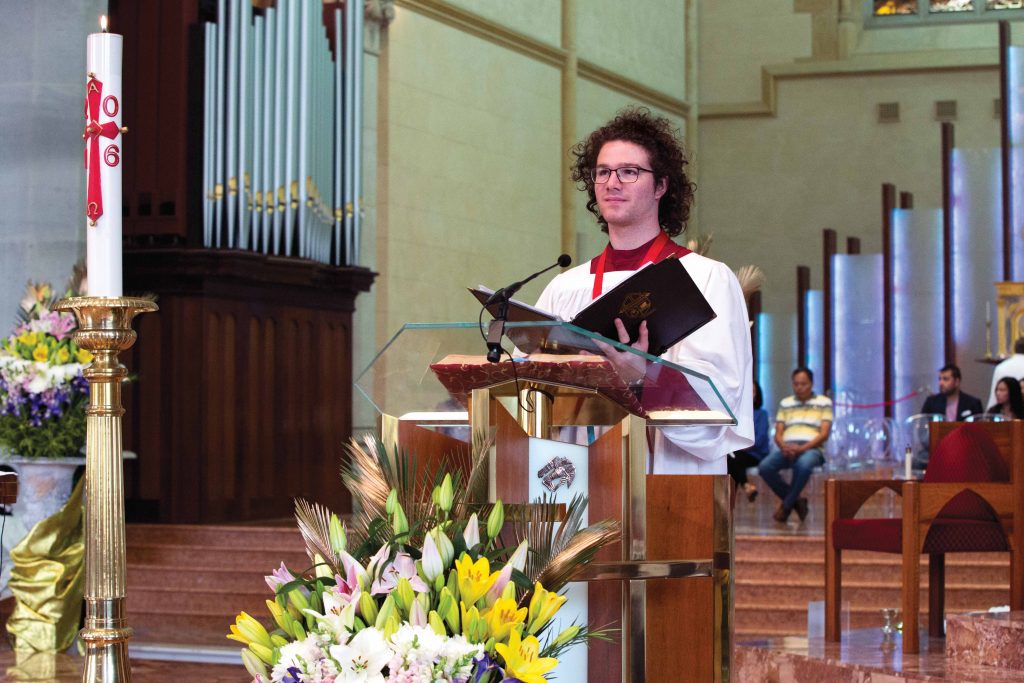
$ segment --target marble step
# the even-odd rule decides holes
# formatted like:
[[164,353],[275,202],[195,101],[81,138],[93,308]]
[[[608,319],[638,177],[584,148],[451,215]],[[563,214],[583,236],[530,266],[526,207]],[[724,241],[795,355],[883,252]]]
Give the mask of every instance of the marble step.
[[200,567],[212,569],[220,569],[243,568],[247,570],[257,569],[268,574],[283,561],[290,567],[297,571],[303,571],[311,564],[303,551],[292,548],[276,546],[255,546],[244,548],[201,546],[187,544],[173,545],[167,544],[143,545],[135,544],[127,546],[126,557],[128,567],[150,565],[178,567]]
[[[737,635],[747,637],[763,635],[804,635],[807,631],[807,604],[824,599],[824,537],[809,535],[763,535],[743,534],[736,537],[735,570],[734,618]],[[850,601],[852,628],[881,626],[879,611],[882,607],[898,607],[900,603],[901,565],[899,555],[865,552],[848,552],[843,555],[844,600]],[[982,609],[1008,603],[1009,558],[1007,553],[949,554],[946,559],[946,612],[959,612]],[[927,558],[920,566],[922,587],[927,587]],[[927,593],[922,589],[922,610],[926,609]]]
[[[744,605],[750,602],[806,605],[806,602],[824,600],[824,588],[822,584],[792,582],[784,584],[775,584],[768,580],[750,581],[737,579],[735,586],[735,600],[737,605]],[[994,586],[982,584],[952,584],[947,581],[945,596],[946,611],[963,611],[986,610],[990,607],[1007,604],[1009,600],[1009,586]],[[843,581],[843,600],[855,605],[878,607],[898,606],[901,602],[901,587],[899,583]],[[927,602],[927,585],[920,590],[921,602]]]

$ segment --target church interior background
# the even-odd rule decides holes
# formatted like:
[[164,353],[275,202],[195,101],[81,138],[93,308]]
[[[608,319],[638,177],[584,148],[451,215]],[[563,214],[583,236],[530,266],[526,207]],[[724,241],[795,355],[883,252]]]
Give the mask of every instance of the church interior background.
[[[158,293],[161,313],[140,319],[138,347],[122,357],[138,380],[126,388],[125,446],[137,455],[124,465],[129,548],[134,524],[253,524],[288,518],[293,495],[332,497],[340,509],[349,504],[336,472],[346,438],[378,429],[376,409],[351,383],[405,323],[475,321],[479,309],[464,288],[509,283],[567,253],[579,264],[599,253],[605,241],[568,176],[568,147],[628,104],[642,105],[676,124],[689,150],[697,200],[684,239],[710,241],[709,255],[735,268],[752,263],[764,272],[764,286],[750,303],[755,370],[769,413],[790,390],[790,371],[803,364],[815,371],[815,388],[836,400],[837,417],[883,436],[860,435],[860,446],[902,465],[899,426],[936,387],[937,370],[948,361],[963,368],[963,391],[985,398],[997,349],[995,282],[1024,280],[1024,238],[1020,173],[1020,66],[1013,62],[1008,103],[1001,78],[1000,30],[1011,47],[1024,43],[1024,3],[999,0],[713,0],[516,0],[365,0],[352,137],[359,154],[344,151],[347,176],[356,176],[357,234],[333,255],[328,228],[326,256],[287,254],[279,260],[261,258],[259,241],[205,236],[220,196],[256,196],[240,172],[232,188],[216,188],[205,166],[209,147],[205,47],[224,0],[0,0],[5,19],[0,49],[0,105],[6,113],[0,164],[0,311],[14,314],[28,280],[62,283],[85,251],[81,116],[86,37],[105,13],[125,39],[124,168],[125,290]],[[737,512],[736,639],[808,633],[805,594],[792,598],[763,575],[795,546],[762,548],[752,537],[771,511]],[[323,31],[312,31],[324,83],[331,83],[339,44],[331,22],[344,3],[323,0]],[[1005,589],[1004,563],[989,571],[997,588],[968,604],[975,609]],[[225,620],[200,612],[165,616],[168,625]],[[319,212],[326,227],[347,211],[339,195]],[[1010,130],[1010,186],[1003,185],[1003,128]],[[265,17],[274,0],[239,0],[253,16]],[[797,545],[821,541],[821,517],[814,531],[794,532]],[[540,277],[516,296],[533,303],[547,280]],[[744,553],[767,553],[756,569],[740,565]],[[776,600],[796,604],[781,618],[764,604]],[[859,461],[837,434],[836,458]],[[898,603],[898,590],[889,585],[881,601]],[[280,397],[306,395],[293,409]],[[319,373],[300,361],[317,355]],[[139,604],[161,601],[143,589]]]

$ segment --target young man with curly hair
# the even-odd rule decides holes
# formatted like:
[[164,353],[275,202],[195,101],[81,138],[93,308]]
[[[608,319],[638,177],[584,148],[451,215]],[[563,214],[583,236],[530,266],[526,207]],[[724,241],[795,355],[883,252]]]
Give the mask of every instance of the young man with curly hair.
[[[718,316],[664,353],[663,358],[708,375],[739,422],[734,426],[700,426],[665,428],[657,431],[649,471],[667,474],[726,474],[726,454],[753,444],[752,397],[752,364],[746,306],[737,278],[725,264],[705,258],[671,241],[684,230],[695,189],[685,173],[687,157],[671,123],[643,108],[628,108],[619,112],[615,118],[572,148],[576,159],[571,176],[588,196],[587,206],[610,241],[601,256],[555,277],[540,296],[538,307],[567,319],[647,264],[678,257]],[[608,355],[626,380],[642,382],[649,370],[635,356],[609,349]],[[642,322],[637,339],[629,339],[622,322],[616,320],[620,341],[646,352],[648,348],[647,326]],[[711,406],[719,405],[711,395],[704,399]],[[700,395],[706,393],[699,385],[694,387]]]

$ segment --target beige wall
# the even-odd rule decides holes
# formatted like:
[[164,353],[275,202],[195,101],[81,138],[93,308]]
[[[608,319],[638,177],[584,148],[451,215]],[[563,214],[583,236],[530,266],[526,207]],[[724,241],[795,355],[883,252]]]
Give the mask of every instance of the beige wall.
[[[821,287],[823,227],[837,230],[843,252],[847,236],[860,236],[864,252],[880,251],[880,184],[893,181],[901,191],[913,191],[917,208],[936,207],[941,203],[940,124],[934,120],[935,100],[957,100],[956,142],[961,147],[994,147],[999,145],[999,122],[993,115],[993,100],[999,96],[995,23],[921,28],[862,29],[861,3],[850,0],[773,0],[759,3],[756,20],[749,15],[749,4],[738,0],[718,0],[700,5],[700,120],[701,182],[697,193],[703,229],[714,234],[713,256],[734,265],[757,263],[767,274],[762,306],[774,318],[770,360],[776,385],[765,388],[771,401],[787,391],[789,372],[795,362],[796,265],[811,266],[813,288]],[[896,124],[877,124],[877,104],[899,101],[902,119]],[[964,359],[965,374],[987,375],[987,371]],[[822,20],[825,9],[831,8],[831,19]],[[856,10],[843,15],[836,8]]]

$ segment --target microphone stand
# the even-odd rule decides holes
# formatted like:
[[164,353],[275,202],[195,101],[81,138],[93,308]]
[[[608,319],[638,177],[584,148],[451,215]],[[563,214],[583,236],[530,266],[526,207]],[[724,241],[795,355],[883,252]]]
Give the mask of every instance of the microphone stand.
[[488,352],[486,356],[487,360],[492,363],[499,363],[503,352],[501,344],[501,340],[504,334],[508,311],[509,301],[509,297],[503,291],[498,303],[498,313],[496,317],[490,321],[486,341]]
[[499,363],[503,352],[501,345],[501,339],[504,334],[510,299],[522,286],[542,274],[556,267],[567,267],[572,262],[568,254],[561,254],[556,263],[521,280],[494,292],[488,299],[484,306],[494,303],[498,303],[498,313],[489,325],[486,341],[488,352],[486,358],[490,363]]

